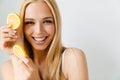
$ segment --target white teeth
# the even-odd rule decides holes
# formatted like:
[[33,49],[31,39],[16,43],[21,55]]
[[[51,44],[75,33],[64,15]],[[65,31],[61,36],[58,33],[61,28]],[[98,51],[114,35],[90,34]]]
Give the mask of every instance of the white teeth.
[[38,41],[42,41],[45,40],[46,37],[40,38],[35,38],[34,36],[34,40]]

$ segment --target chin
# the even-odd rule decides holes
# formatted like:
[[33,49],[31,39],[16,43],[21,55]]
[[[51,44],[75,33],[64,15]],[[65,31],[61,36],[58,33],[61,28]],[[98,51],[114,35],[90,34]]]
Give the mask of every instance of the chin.
[[33,46],[33,49],[36,50],[43,51],[49,48],[47,47],[49,46]]

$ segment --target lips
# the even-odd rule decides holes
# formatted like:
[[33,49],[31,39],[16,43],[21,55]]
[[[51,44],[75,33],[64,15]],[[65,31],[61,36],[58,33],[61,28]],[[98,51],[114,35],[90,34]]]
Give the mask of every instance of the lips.
[[43,37],[41,38],[37,37],[33,37],[34,40],[39,42],[46,41],[44,40],[48,37]]
[[47,36],[43,36],[45,37],[31,37],[37,42],[42,42],[46,40],[47,38]]

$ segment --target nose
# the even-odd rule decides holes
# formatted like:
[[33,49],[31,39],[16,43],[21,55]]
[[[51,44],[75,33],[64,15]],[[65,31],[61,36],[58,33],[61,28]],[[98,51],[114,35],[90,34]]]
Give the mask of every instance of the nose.
[[37,23],[35,26],[34,31],[37,33],[35,34],[39,34],[43,32],[44,30],[44,29],[41,23]]

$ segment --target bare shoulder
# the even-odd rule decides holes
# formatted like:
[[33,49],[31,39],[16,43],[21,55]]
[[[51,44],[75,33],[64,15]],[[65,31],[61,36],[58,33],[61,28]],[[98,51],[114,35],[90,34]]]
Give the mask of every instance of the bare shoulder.
[[70,78],[67,80],[88,80],[87,64],[85,53],[81,50],[77,48],[68,48],[65,50],[64,57],[64,72],[67,77],[68,78]]
[[69,59],[69,58],[73,60],[81,59],[85,58],[85,54],[84,53],[81,49],[75,48],[68,48],[66,49],[65,58]]
[[12,62],[13,61],[9,60],[5,62],[4,62],[1,67],[1,71],[2,77],[3,80],[13,80],[12,75],[13,77],[13,69]]

